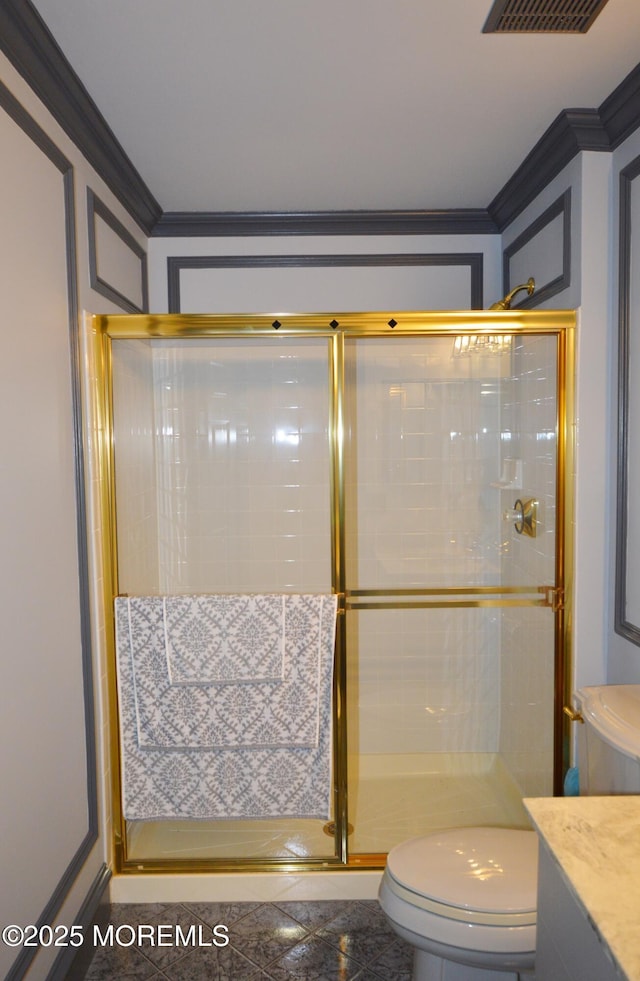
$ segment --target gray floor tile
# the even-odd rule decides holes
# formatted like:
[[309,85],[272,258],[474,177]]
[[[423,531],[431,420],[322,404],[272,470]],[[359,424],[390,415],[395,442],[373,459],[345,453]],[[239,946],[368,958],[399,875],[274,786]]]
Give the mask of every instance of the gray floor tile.
[[369,977],[381,978],[385,981],[411,981],[413,962],[413,948],[406,942],[398,938],[382,952],[380,956],[370,962],[368,968],[370,975],[357,976],[357,981],[369,981]]
[[235,948],[229,946],[225,948],[194,949],[183,958],[165,968],[164,973],[169,981],[259,981],[266,976],[259,966],[249,961]]
[[379,907],[354,902],[349,908],[317,931],[317,935],[325,941],[356,960],[362,966],[367,965],[382,954],[384,950],[392,944],[396,937]]
[[[201,935],[204,942],[211,942],[211,929],[179,903],[161,911],[144,923],[155,930],[154,940],[145,940],[140,946],[141,952],[159,969],[163,970],[189,953]],[[159,932],[159,927],[167,928],[163,937]],[[175,929],[180,926],[180,933]],[[195,933],[190,930],[195,927]]]
[[[410,981],[411,948],[391,932],[377,901],[339,901],[252,903],[118,904],[111,907],[109,922],[116,927],[151,927],[156,932],[139,946],[117,946],[97,948],[85,981],[264,981]],[[229,943],[225,946],[215,946],[212,930],[218,924],[227,927]],[[172,941],[172,937],[180,941],[158,946],[159,939]],[[160,925],[166,928],[161,939],[157,932]]]
[[110,981],[117,978],[123,981],[148,981],[158,973],[157,969],[136,947],[121,947],[116,945],[112,947],[98,947],[85,976],[85,981]]
[[351,959],[338,949],[327,944],[316,935],[312,935],[289,950],[283,957],[268,966],[268,972],[273,981],[337,981],[351,981],[361,969],[362,965]]
[[331,900],[323,900],[319,901],[279,902],[274,905],[292,917],[309,930],[314,930],[323,925],[348,909],[350,905],[349,901]]
[[252,961],[264,968],[283,954],[306,936],[307,932],[303,926],[276,906],[265,904],[232,924],[229,930],[230,945]]
[[184,906],[211,927],[220,924],[229,926],[249,913],[254,911],[264,904],[257,902],[242,902],[234,903],[213,902],[209,903],[185,903]]

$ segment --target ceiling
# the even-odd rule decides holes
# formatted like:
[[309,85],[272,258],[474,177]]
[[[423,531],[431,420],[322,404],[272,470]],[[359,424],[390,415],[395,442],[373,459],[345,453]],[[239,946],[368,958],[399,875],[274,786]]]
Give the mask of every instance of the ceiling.
[[562,109],[596,109],[640,61],[640,1],[610,0],[586,35],[493,35],[481,33],[492,0],[31,0],[148,187],[165,212],[261,212],[486,208]]

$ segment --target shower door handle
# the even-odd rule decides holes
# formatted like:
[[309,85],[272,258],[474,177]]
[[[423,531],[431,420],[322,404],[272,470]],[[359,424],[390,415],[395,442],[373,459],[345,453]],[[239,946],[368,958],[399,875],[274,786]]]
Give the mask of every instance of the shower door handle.
[[529,537],[536,537],[537,533],[537,521],[538,501],[533,498],[524,500],[516,499],[513,509],[507,510],[504,515],[506,520],[513,521],[516,532],[521,535],[524,534]]

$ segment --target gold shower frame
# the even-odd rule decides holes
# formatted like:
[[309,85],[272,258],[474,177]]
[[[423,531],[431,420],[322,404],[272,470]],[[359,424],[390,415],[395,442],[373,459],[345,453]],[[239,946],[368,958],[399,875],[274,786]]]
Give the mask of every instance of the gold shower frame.
[[[569,762],[569,722],[563,710],[571,695],[571,626],[572,620],[575,445],[574,397],[576,312],[568,310],[461,311],[388,313],[199,315],[177,314],[143,315],[96,315],[91,322],[97,380],[92,402],[95,417],[89,438],[95,447],[95,463],[99,489],[99,531],[102,560],[102,618],[105,628],[108,717],[107,724],[111,782],[112,864],[117,874],[262,871],[295,872],[382,868],[386,855],[349,854],[347,809],[346,658],[346,610],[384,608],[547,606],[553,610],[555,651],[554,707],[554,794],[561,794],[564,774]],[[120,758],[115,656],[114,598],[119,594],[118,583],[111,347],[113,340],[232,337],[243,336],[300,336],[325,337],[329,346],[331,480],[332,588],[338,597],[334,690],[334,856],[300,860],[280,859],[135,860],[127,857],[125,823],[121,809]],[[403,335],[455,336],[503,334],[554,334],[557,345],[557,417],[556,542],[555,587],[463,587],[396,590],[348,590],[345,569],[343,424],[344,420],[345,338]]]

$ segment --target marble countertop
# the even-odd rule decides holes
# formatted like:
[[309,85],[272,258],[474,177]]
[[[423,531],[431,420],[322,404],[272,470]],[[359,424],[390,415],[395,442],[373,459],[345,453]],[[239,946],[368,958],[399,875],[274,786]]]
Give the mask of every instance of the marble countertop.
[[640,796],[533,798],[524,801],[535,827],[558,863],[577,898],[624,976],[630,979],[640,979]]

